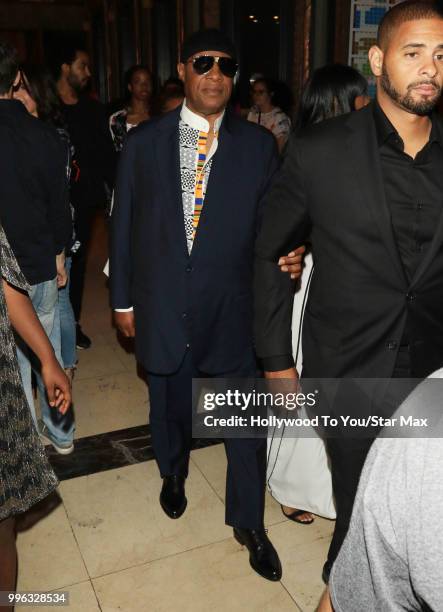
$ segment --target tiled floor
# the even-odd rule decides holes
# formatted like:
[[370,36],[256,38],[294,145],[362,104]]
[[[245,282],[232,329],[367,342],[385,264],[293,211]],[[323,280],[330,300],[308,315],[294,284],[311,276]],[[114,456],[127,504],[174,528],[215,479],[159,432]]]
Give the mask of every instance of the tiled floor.
[[[258,577],[249,567],[247,553],[233,540],[230,529],[224,525],[224,485],[226,462],[223,445],[193,450],[187,489],[189,504],[185,515],[178,521],[168,519],[158,505],[160,482],[155,463],[151,461],[63,481],[59,490],[62,501],[50,514],[19,535],[18,542],[20,561],[18,590],[67,590],[70,598],[69,612],[121,611],[126,612],[218,611],[273,612],[297,610],[314,611],[322,590],[320,574],[334,523],[318,518],[312,526],[297,525],[285,519],[275,501],[268,495],[265,522],[283,563],[283,580],[279,583],[272,583]],[[104,223],[98,223],[95,235],[95,247],[90,256],[83,323],[84,329],[93,339],[93,348],[79,353],[80,361],[74,387],[78,438],[143,424],[147,422],[148,401],[144,383],[137,376],[133,355],[120,346],[111,327],[107,302],[106,278],[100,273],[106,258]]]

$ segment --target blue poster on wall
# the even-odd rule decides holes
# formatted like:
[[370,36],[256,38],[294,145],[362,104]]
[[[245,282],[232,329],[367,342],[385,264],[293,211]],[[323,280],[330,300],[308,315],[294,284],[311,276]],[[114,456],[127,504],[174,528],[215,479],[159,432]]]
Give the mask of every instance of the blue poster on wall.
[[371,46],[376,44],[376,40],[378,25],[386,12],[390,8],[402,0],[351,0],[351,11],[349,49],[349,56],[348,60],[349,64],[356,68],[368,79],[369,85],[369,95],[375,96],[375,80],[372,75],[368,60],[368,52]]

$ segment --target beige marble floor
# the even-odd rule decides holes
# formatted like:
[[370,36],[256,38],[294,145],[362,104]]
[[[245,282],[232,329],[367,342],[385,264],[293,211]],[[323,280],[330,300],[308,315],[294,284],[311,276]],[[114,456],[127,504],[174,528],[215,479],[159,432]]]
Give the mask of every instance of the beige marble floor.
[[[224,525],[224,486],[226,467],[224,449],[221,445],[193,451],[187,488],[189,506],[179,521],[168,520],[158,505],[160,482],[154,461],[64,481],[60,487],[61,503],[47,516],[19,535],[19,590],[66,590],[70,595],[69,612],[133,612],[243,611],[247,612],[314,611],[322,590],[320,574],[334,523],[318,518],[312,526],[297,525],[284,518],[277,503],[267,495],[265,522],[283,563],[283,580],[279,583],[272,583],[258,577],[249,567],[247,553],[233,540],[230,529]],[[118,343],[111,327],[107,299],[106,278],[100,273],[106,259],[104,223],[99,223],[96,228],[94,247],[89,260],[83,323],[84,329],[93,339],[92,349],[79,352],[79,366],[74,387],[78,437],[139,425],[147,422],[148,400],[144,383],[137,375],[133,355]]]

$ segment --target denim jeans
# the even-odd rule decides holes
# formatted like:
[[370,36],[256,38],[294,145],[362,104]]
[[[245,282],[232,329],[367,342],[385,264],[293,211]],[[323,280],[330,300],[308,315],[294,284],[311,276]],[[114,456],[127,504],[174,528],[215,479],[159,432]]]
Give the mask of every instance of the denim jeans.
[[[23,385],[34,422],[36,423],[36,415],[32,389],[32,369],[36,375],[42,419],[54,440],[62,443],[73,441],[74,423],[72,408],[65,415],[61,415],[56,409],[49,406],[42,379],[40,375],[40,365],[36,357],[21,338],[17,337],[17,354]],[[54,349],[56,357],[62,367],[60,325],[60,314],[59,310],[57,280],[53,280],[44,282],[31,286],[29,296],[39,319]]]
[[72,258],[67,256],[65,265],[68,277],[68,281],[65,287],[58,290],[58,297],[60,317],[61,345],[61,356],[65,368],[74,368],[77,361],[76,344],[76,324],[74,314],[69,295],[70,287],[70,273],[72,262]]

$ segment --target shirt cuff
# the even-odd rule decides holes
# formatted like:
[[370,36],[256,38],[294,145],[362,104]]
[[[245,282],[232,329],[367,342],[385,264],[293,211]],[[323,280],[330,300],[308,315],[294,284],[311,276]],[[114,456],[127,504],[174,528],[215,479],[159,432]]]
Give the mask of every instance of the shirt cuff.
[[133,311],[133,307],[128,307],[130,308],[115,308],[114,311],[117,312],[131,312]]
[[292,355],[281,355],[262,358],[262,363],[264,371],[272,372],[285,370],[294,367],[294,360]]

